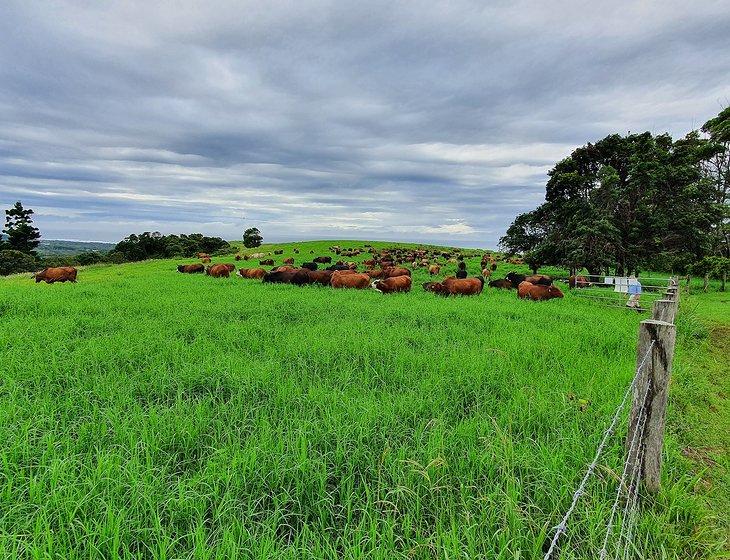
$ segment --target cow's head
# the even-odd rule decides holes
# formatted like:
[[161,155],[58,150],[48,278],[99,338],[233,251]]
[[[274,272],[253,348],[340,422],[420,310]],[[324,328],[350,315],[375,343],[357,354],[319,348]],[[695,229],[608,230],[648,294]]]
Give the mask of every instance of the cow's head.
[[550,285],[548,288],[548,292],[551,298],[562,298],[565,296],[562,292],[558,287],[554,285]]

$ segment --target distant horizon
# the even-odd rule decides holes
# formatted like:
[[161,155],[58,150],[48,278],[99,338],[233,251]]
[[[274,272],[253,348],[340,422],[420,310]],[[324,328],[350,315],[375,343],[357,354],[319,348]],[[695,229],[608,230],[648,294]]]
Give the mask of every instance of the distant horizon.
[[[329,241],[349,242],[400,243],[453,247],[473,249],[480,249],[496,251],[499,247],[492,247],[480,245],[456,245],[446,242],[446,240],[439,242],[413,241],[406,239],[384,239],[331,237],[323,238],[295,238],[280,238],[273,240],[264,239],[262,245],[271,244],[282,244],[314,242]],[[115,245],[122,240],[110,241],[73,239],[51,238],[41,238],[41,243],[46,242],[96,243],[101,244]],[[228,242],[242,242],[242,239],[229,239],[223,238]],[[188,234],[183,234],[163,233],[163,235],[190,235]],[[207,235],[205,232],[193,232],[202,234]],[[143,232],[135,232],[138,234]]]

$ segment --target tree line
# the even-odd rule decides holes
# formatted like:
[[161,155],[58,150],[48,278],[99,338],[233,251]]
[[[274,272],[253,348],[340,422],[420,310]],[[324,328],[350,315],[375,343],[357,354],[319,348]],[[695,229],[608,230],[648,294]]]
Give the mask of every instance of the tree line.
[[40,243],[41,235],[37,227],[33,225],[33,210],[24,208],[21,202],[17,202],[13,207],[5,211],[6,221],[0,240],[0,275],[34,271],[51,266],[65,266],[86,265],[102,263],[123,263],[155,258],[194,257],[199,252],[214,254],[227,254],[235,250],[228,242],[219,237],[205,236],[201,233],[173,235],[163,235],[158,232],[146,232],[127,236],[109,252],[87,251],[75,255],[44,257],[39,255],[37,249]]
[[544,203],[534,210],[517,216],[499,243],[510,254],[522,254],[533,270],[545,264],[566,266],[573,273],[584,269],[596,275],[613,271],[616,275],[626,275],[646,269],[725,277],[730,263],[730,240],[728,188],[730,184],[730,106],[700,128],[677,140],[666,134],[654,135],[648,132],[624,135],[612,134],[597,142],[584,145],[556,164],[548,174]]

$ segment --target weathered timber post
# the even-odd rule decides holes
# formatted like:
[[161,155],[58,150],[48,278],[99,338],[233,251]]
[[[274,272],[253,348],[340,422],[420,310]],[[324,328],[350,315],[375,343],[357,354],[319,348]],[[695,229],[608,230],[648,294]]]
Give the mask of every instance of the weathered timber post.
[[654,493],[659,490],[665,420],[669,383],[671,373],[676,333],[675,325],[653,319],[642,321],[640,325],[637,352],[637,370],[640,366],[646,354],[650,352],[644,365],[641,369],[633,391],[633,403],[626,442],[626,447],[629,451],[634,432],[638,427],[640,415],[643,407],[643,433],[638,434],[640,444],[639,449],[643,448],[643,460],[639,463],[636,458],[642,454],[637,453],[628,458],[635,463],[630,466],[629,472],[633,476],[634,470],[639,468],[637,480],[643,480],[647,490]]
[[676,316],[677,308],[677,303],[675,300],[667,299],[661,299],[659,300],[655,300],[653,304],[653,309],[652,318],[655,320],[661,321],[673,324]]

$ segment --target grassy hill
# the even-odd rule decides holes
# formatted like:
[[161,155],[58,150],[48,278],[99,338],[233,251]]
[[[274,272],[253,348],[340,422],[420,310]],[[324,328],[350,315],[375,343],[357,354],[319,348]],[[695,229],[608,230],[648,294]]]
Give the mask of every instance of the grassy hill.
[[[563,514],[609,420],[633,374],[638,323],[645,317],[567,293],[564,299],[538,303],[518,300],[514,292],[487,289],[478,298],[441,298],[420,289],[429,274],[416,269],[412,293],[383,296],[377,292],[262,284],[258,281],[178,274],[174,265],[191,261],[156,260],[82,268],[78,284],[35,285],[25,275],[0,279],[0,358],[4,371],[0,385],[0,549],[3,557],[114,558],[541,558],[544,539]],[[727,401],[705,377],[720,379],[707,328],[688,297],[683,305],[662,492],[642,508],[637,544],[645,558],[707,558],[722,546],[720,503],[727,498],[727,480],[706,476],[683,451],[690,444],[701,448],[711,433],[715,449],[728,442],[718,425],[727,420]],[[622,439],[616,436],[575,513],[563,545],[563,558],[595,558],[603,537],[622,460]],[[285,250],[276,262],[292,255],[298,263],[327,253],[328,241],[263,246],[255,251]],[[469,258],[469,273],[477,273],[479,257]],[[500,264],[496,277],[519,267]],[[722,454],[706,452],[722,466]],[[713,418],[706,403],[720,411]],[[712,488],[697,488],[704,479]]]
[[60,256],[73,255],[84,252],[91,251],[106,252],[111,250],[115,245],[114,243],[73,241],[63,240],[41,240],[40,244],[38,248],[38,253],[43,256]]

